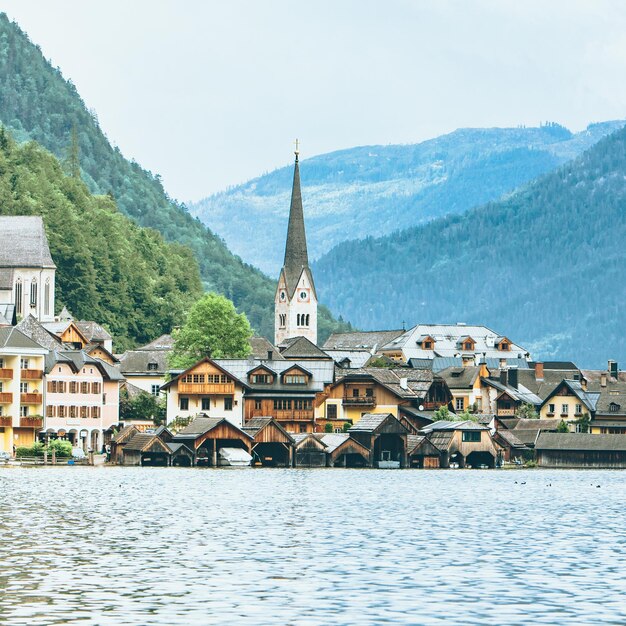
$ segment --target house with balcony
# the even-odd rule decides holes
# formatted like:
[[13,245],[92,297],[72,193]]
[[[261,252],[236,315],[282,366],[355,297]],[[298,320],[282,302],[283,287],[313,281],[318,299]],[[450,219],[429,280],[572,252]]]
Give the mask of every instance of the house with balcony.
[[272,417],[282,428],[291,433],[300,433],[315,432],[315,416],[314,405],[317,394],[334,380],[334,362],[329,357],[321,359],[306,358],[302,360],[256,359],[220,359],[215,362],[246,384],[244,396],[244,422],[260,417]]
[[391,414],[398,419],[400,415],[400,407],[412,407],[425,416],[443,406],[449,406],[452,399],[452,395],[445,381],[430,370],[419,370],[408,368],[391,369],[387,368],[363,368],[359,369],[336,369],[336,380],[327,386],[316,398],[316,423],[318,431],[324,431],[329,423],[335,433],[358,423],[363,414]]
[[540,408],[540,418],[558,418],[568,424],[570,428],[574,432],[585,428],[582,424],[586,418],[587,423],[595,416],[597,403],[600,396],[599,392],[588,390],[586,378],[579,380],[563,380],[543,401]]
[[43,426],[44,402],[44,362],[47,350],[15,327],[3,326],[0,330],[0,451],[12,453],[14,448],[22,446],[30,446],[35,442],[36,434]]
[[169,424],[177,418],[190,419],[200,416],[214,418],[223,418],[240,428],[243,424],[243,394],[248,385],[245,381],[237,377],[220,362],[206,357],[182,372],[171,372],[172,378],[161,386],[161,391],[167,393],[167,423]]

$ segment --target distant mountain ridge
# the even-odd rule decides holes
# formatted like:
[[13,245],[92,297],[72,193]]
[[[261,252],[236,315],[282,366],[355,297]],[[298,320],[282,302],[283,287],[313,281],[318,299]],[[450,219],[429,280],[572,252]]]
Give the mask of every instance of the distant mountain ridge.
[[605,138],[571,162],[543,176],[504,200],[382,237],[341,243],[313,265],[319,296],[361,329],[396,327],[402,323],[481,323],[497,330],[528,349],[538,358],[574,360],[581,367],[605,367],[608,358],[626,361],[626,129],[621,129]]
[[[317,259],[340,242],[372,235],[379,236],[426,222],[434,218],[466,210],[497,199],[575,157],[606,135],[623,126],[623,120],[590,125],[585,131],[574,134],[558,124],[549,124],[536,128],[463,129],[419,144],[357,147],[313,157],[300,163],[310,256]],[[190,205],[188,210],[223,238],[231,250],[272,276],[277,274],[281,265],[291,186],[291,167],[287,166]]]

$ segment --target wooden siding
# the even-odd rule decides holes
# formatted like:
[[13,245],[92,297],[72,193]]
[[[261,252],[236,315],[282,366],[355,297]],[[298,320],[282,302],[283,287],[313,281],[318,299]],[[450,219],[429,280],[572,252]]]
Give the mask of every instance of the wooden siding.
[[559,450],[537,450],[537,462],[540,467],[557,468],[585,468],[608,469],[626,469],[626,451],[581,451]]
[[270,423],[255,434],[254,439],[254,443],[268,443],[275,442],[284,443],[290,445],[292,444],[288,435],[287,435],[273,423]]

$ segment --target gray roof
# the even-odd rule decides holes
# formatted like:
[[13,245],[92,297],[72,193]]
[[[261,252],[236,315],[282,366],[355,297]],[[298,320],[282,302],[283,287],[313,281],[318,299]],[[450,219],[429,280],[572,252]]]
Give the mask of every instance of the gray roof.
[[190,424],[178,432],[175,436],[175,438],[194,439],[212,430],[221,423],[225,421],[233,428],[239,431],[251,439],[253,438],[251,434],[246,432],[225,418],[204,417],[200,416],[195,418]]
[[326,433],[321,437],[321,441],[325,444],[327,448],[327,452],[331,453],[346,441],[350,438],[349,433]]
[[408,429],[392,414],[384,413],[364,413],[356,424],[351,427],[348,431],[349,433],[354,432],[375,432],[383,423],[389,419],[394,420],[397,424],[398,428],[408,433]]
[[16,327],[18,329],[42,346],[50,350],[56,350],[63,349],[63,345],[59,338],[42,325],[35,317],[30,314],[20,321]]
[[164,334],[147,344],[136,349],[139,350],[146,350],[150,351],[155,350],[170,350],[174,344],[174,340],[172,336],[168,334]]
[[[404,398],[423,398],[428,392],[435,378],[431,370],[417,370],[409,368],[370,368],[365,368],[345,370],[336,369],[336,383],[371,379],[382,385],[399,397]],[[406,379],[406,387],[403,386],[403,379]]]
[[509,430],[505,429],[500,429],[496,434],[500,437],[512,447],[525,448],[526,446],[517,436],[514,431]]
[[97,367],[104,379],[114,381],[123,381],[124,377],[116,367],[111,365],[100,359],[93,357],[83,350],[56,350],[49,351],[45,358],[45,363],[46,373],[50,373],[56,364],[61,363],[67,363],[75,372],[87,366]]
[[145,433],[139,432],[133,436],[124,447],[124,451],[141,451],[145,446],[149,444],[154,440],[159,440],[155,433]]
[[541,433],[538,438],[535,447],[539,450],[559,450],[582,451],[613,451],[626,452],[626,435],[614,434],[594,434],[572,433]]
[[18,349],[34,350],[37,353],[43,354],[46,349],[18,329],[14,327],[7,326],[5,327],[0,327],[0,348],[5,349],[9,349],[13,348]]
[[111,334],[101,325],[94,321],[75,321],[74,323],[90,342],[103,342],[108,340],[112,340]]
[[402,334],[404,330],[384,330],[382,331],[357,331],[331,334],[322,347],[332,349],[344,349],[363,348],[371,351],[375,351]]
[[283,360],[284,358],[280,353],[279,349],[264,337],[252,336],[249,341],[252,350],[251,355],[253,358],[264,359],[268,359],[268,354],[271,350],[273,360]]
[[0,325],[14,325],[16,318],[15,305],[10,303],[4,303],[0,305]]
[[[170,351],[164,349],[148,350],[143,348],[138,350],[131,350],[126,352],[119,356],[120,365],[120,369],[125,375],[134,374],[140,374],[162,376],[167,372],[168,368],[167,358]],[[157,367],[151,370],[147,368],[149,363],[155,363]]]
[[14,272],[13,268],[0,268],[0,291],[10,291],[13,289],[14,277]]
[[317,358],[321,359],[325,358],[329,359],[330,357],[307,338],[303,336],[296,336],[298,337],[289,338],[284,340],[280,347],[283,358],[290,360],[301,358]]
[[324,351],[329,356],[340,366],[347,358],[350,361],[349,368],[361,368],[365,366],[372,356],[368,350],[364,349],[331,349],[325,348]]
[[0,216],[0,240],[4,243],[0,248],[0,267],[7,268],[31,267],[40,268],[56,268],[51,256],[42,216]]
[[429,433],[437,431],[458,431],[456,430],[466,431],[475,430],[486,431],[490,430],[488,427],[482,424],[468,420],[461,421],[439,420],[422,428],[420,432]]
[[505,385],[498,380],[491,378],[483,378],[482,381],[486,384],[496,389],[502,393],[505,393],[514,400],[523,403],[527,403],[536,406],[541,405],[542,401],[540,397],[533,393],[518,381],[518,386],[514,387],[510,385]]
[[[607,387],[600,389],[599,396],[596,406],[596,415],[610,416],[615,417],[622,417],[626,415],[626,382],[619,381],[608,383]],[[617,409],[613,411],[610,409],[612,404],[617,405]]]
[[184,449],[193,454],[193,450],[192,450],[182,442],[166,442],[167,447],[169,448],[172,455],[176,454],[176,453],[182,449]]
[[560,384],[555,386],[551,393],[543,400],[543,405],[547,404],[559,389],[561,385],[565,385],[581,402],[590,412],[594,412],[600,394],[596,392],[590,392],[584,389],[580,381],[576,380],[570,380],[564,379]]
[[443,378],[451,389],[458,389],[472,387],[480,373],[480,366],[462,366],[460,367],[453,367],[447,368],[438,372],[438,375]]

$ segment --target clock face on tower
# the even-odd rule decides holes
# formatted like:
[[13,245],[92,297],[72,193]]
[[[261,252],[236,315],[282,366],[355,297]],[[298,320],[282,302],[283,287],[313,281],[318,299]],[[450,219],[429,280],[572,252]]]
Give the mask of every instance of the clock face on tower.
[[302,291],[301,289],[298,296],[300,301],[304,301],[303,302],[308,300],[308,291],[303,289]]
[[280,301],[283,302],[286,300],[286,292],[285,290],[281,290],[280,293]]

